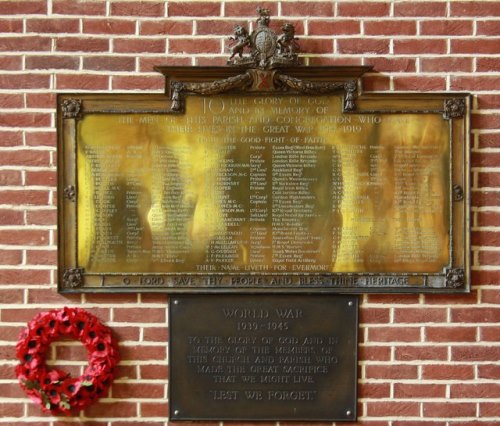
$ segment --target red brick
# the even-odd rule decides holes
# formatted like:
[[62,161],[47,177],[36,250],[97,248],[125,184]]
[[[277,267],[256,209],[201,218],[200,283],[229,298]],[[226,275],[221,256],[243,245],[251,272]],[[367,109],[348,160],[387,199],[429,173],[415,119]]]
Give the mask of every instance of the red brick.
[[2,94],[2,97],[0,97],[0,108],[21,108],[24,106],[24,102],[23,97],[21,94]]
[[48,242],[48,231],[42,230],[34,230],[30,229],[22,230],[15,230],[12,229],[8,230],[0,230],[0,244],[19,245],[28,245],[33,246],[46,245]]
[[478,365],[478,378],[481,379],[498,379],[500,376],[500,365],[496,364],[487,364],[483,365]]
[[165,15],[165,3],[161,2],[141,1],[118,1],[111,4],[111,15],[122,16],[145,17],[160,17]]
[[140,340],[140,327],[122,326],[113,326],[113,334],[119,342],[123,342],[127,341],[128,342],[132,341],[137,342]]
[[56,147],[56,132],[52,131],[30,131],[25,134],[26,141],[26,145],[31,146],[49,146]]
[[26,263],[29,265],[56,265],[57,261],[57,252],[54,250],[37,250],[35,251],[27,251],[27,259]]
[[446,16],[446,3],[441,1],[437,2],[400,2],[394,3],[394,16],[413,16],[415,17],[428,16],[436,17],[434,16]]
[[51,115],[44,113],[19,113],[2,113],[0,116],[0,126],[15,127],[49,127],[51,124]]
[[168,63],[169,66],[184,66],[192,64],[190,57],[172,56],[169,57],[165,56],[159,57],[151,57],[139,58],[139,72],[149,72],[153,71],[154,66],[162,65]]
[[500,308],[496,309],[491,307],[487,308],[451,308],[451,320],[454,322],[470,323],[487,322],[500,322]]
[[13,71],[16,70],[21,70],[22,68],[22,58],[20,57],[8,56],[0,56],[0,69],[3,70]]
[[387,308],[376,308],[371,307],[367,308],[362,308],[360,311],[360,323],[367,323],[371,324],[376,323],[389,323],[390,319],[390,310]]
[[13,89],[17,90],[24,89],[48,89],[50,86],[50,75],[30,74],[18,74],[16,75],[0,75],[0,86],[4,89]]
[[119,366],[116,373],[115,379],[118,380],[125,380],[136,379],[139,377],[138,376],[137,372],[138,366],[134,365],[119,365]]
[[159,380],[164,379],[168,379],[168,370],[169,372],[168,366],[164,365],[140,365],[140,377],[145,380],[152,379]]
[[500,265],[500,252],[490,251],[480,251],[479,254],[479,261],[480,265]]
[[49,166],[50,157],[49,152],[45,151],[37,151],[25,150],[21,150],[13,151],[6,151],[2,152],[2,156],[0,158],[0,165],[17,166]]
[[455,72],[459,71],[462,72],[472,72],[473,68],[473,59],[469,57],[441,57],[429,58],[423,57],[420,58],[421,70],[424,72],[442,72],[447,73],[452,70]]
[[203,39],[199,40],[189,39],[169,39],[169,53],[220,53],[221,51],[220,41],[216,39]]
[[454,346],[451,348],[452,352],[452,361],[464,361],[468,362],[481,361],[497,361],[500,357],[500,347],[488,346],[480,346],[471,345],[467,346]]
[[89,74],[85,75],[77,74],[58,74],[56,78],[56,88],[59,90],[75,89],[82,90],[105,90],[109,89],[109,77],[106,75],[99,75]]
[[[22,260],[22,251],[18,250],[5,250],[1,249],[0,252],[0,264],[5,265],[17,265],[21,264]],[[3,298],[8,291],[3,289],[0,293],[0,301]],[[0,220],[4,219],[3,218],[1,212],[0,214]],[[20,302],[11,302],[14,303],[22,303],[22,298]]]
[[16,37],[12,37],[4,38],[0,39],[0,51],[8,52],[31,51],[49,51],[51,48],[51,41],[50,37],[31,36],[27,35],[28,36]]
[[54,210],[41,210],[27,211],[26,215],[27,215],[26,221],[28,225],[56,225],[57,221],[57,212],[54,208]]
[[143,341],[160,342],[164,342],[168,340],[168,335],[167,331],[165,327],[150,327],[144,329],[144,334]]
[[480,417],[491,417],[500,418],[500,404],[492,402],[481,402],[479,405],[479,413]]
[[141,346],[137,345],[132,347],[130,346],[122,346],[120,349],[120,355],[122,360],[131,360],[135,362],[145,360],[151,360],[162,361],[166,360],[166,346]]
[[480,327],[480,337],[481,341],[486,342],[496,342],[500,341],[500,327],[490,326],[487,327],[484,326]]
[[387,20],[383,21],[379,20],[373,21],[365,21],[364,26],[364,33],[367,35],[415,35],[417,30],[415,21],[395,20]]
[[473,76],[451,77],[451,88],[454,90],[469,90],[473,91],[486,90],[495,90],[499,87],[500,81],[500,77],[484,75],[480,78]]
[[[23,303],[24,299],[24,290],[20,289],[3,289],[0,293],[0,303],[7,304]],[[0,250],[0,259],[2,258],[4,253],[13,253],[18,255],[18,258],[21,253],[20,251],[12,251]],[[4,335],[4,330],[2,326],[2,338]],[[1,339],[5,341],[5,338]]]
[[408,416],[415,417],[419,416],[419,403],[417,402],[384,401],[384,402],[373,401],[367,404],[367,415],[371,417],[386,417],[389,415],[392,417],[399,417]]
[[83,69],[94,70],[117,71],[135,71],[136,61],[136,57],[125,57],[103,56],[93,56],[91,57],[85,57],[83,61]]
[[4,19],[0,20],[0,32],[3,33],[22,33],[23,31],[23,21],[20,19]]
[[106,2],[90,2],[86,1],[82,2],[76,2],[73,0],[53,0],[53,4],[52,9],[54,14],[71,15],[98,15],[105,16],[106,12]]
[[[0,403],[0,417],[4,418],[15,417],[23,417],[24,409],[24,404],[22,403],[9,403],[4,402]],[[11,422],[9,426],[14,426]]]
[[32,1],[28,0],[18,1],[4,1],[2,3],[2,13],[6,15],[12,15],[19,14],[23,15],[32,14],[47,14],[47,4],[46,0]]
[[426,380],[443,380],[447,381],[452,380],[470,380],[474,378],[474,365],[441,364],[443,363],[435,365],[424,365],[422,368],[422,378]]
[[166,402],[158,403],[152,403],[143,402],[141,405],[141,418],[152,417],[167,417],[168,413],[168,405]]
[[0,204],[30,205],[39,206],[46,205],[49,201],[49,192],[45,190],[41,191],[31,190],[9,191],[0,191]]
[[[500,95],[481,94],[476,96],[478,104],[478,108],[481,109],[500,109]],[[500,65],[500,60],[499,63]]]
[[108,52],[110,47],[109,38],[94,38],[70,37],[65,38],[60,38],[56,40],[56,51],[79,52]]
[[[19,185],[21,184],[21,172],[16,170],[0,170],[0,186],[4,186]],[[0,133],[0,137],[3,137],[3,133]]]
[[379,327],[375,328],[370,328],[368,332],[369,340],[371,342],[414,342],[420,340],[420,328],[416,327],[406,327],[402,328],[396,327]]
[[[483,304],[496,304],[500,305],[500,291],[493,289],[482,289],[481,292],[481,300]],[[498,257],[499,252],[496,252],[496,253]]]
[[140,294],[141,305],[143,303],[147,303],[164,304],[168,303],[169,298],[168,295],[164,294],[156,293],[142,293],[144,294]]
[[481,72],[500,71],[500,59],[492,57],[493,58],[476,58],[476,71]]
[[114,311],[114,320],[118,322],[137,322],[158,323],[165,322],[166,318],[166,313],[164,308],[121,308],[117,307]]
[[[359,54],[374,53],[385,54],[389,53],[389,39],[372,39],[354,38],[352,39],[337,39],[337,52],[343,54]],[[323,53],[330,53],[328,52],[320,52]]]
[[29,108],[41,108],[48,109],[52,112],[56,103],[56,94],[52,93],[26,93],[26,106]]
[[425,300],[425,304],[431,305],[446,305],[469,304],[478,304],[478,295],[477,291],[473,290],[469,293],[459,294],[452,295],[454,296],[450,298],[448,294],[427,294],[424,296]]
[[196,27],[196,35],[225,35],[232,34],[234,27],[234,23],[229,21],[218,21],[214,22],[213,20],[206,20],[202,21],[198,21]]
[[411,308],[407,307],[401,308],[395,308],[394,313],[394,321],[398,323],[422,323],[445,322],[447,317],[447,313],[446,309],[442,308],[431,308],[424,306],[420,308]]
[[309,65],[313,66],[336,65],[346,66],[347,65],[354,65],[352,66],[362,65],[361,57],[349,57],[345,56],[331,57],[324,57],[321,56],[317,57],[313,57],[309,58]]
[[471,241],[474,246],[500,246],[500,232],[486,231],[474,231],[470,234],[472,235]]
[[86,348],[79,342],[74,346],[70,346],[66,342],[54,344],[55,348],[55,358],[59,361],[69,360],[83,363],[87,360],[88,356],[88,352]]
[[[33,270],[9,269],[5,269],[0,271],[0,283],[7,284],[34,284],[41,285],[50,283],[50,270]],[[2,313],[2,320],[6,320],[5,315],[5,310]]]
[[488,383],[486,384],[450,384],[451,396],[453,398],[500,398],[500,383]]
[[477,216],[478,226],[497,226],[500,222],[500,213],[496,212],[480,211],[481,212],[477,212]]
[[164,88],[164,77],[159,75],[157,76],[141,76],[114,76],[112,82],[112,86],[113,90],[135,90],[139,89],[144,90],[155,90]]
[[79,19],[67,19],[57,18],[55,19],[26,19],[26,32],[41,33],[56,33],[60,34],[67,33],[75,33],[79,32]]
[[445,54],[447,49],[446,44],[446,40],[442,39],[427,39],[422,38],[418,39],[406,39],[394,40],[394,54]]
[[23,224],[24,220],[24,212],[19,210],[4,209],[0,209],[0,225],[18,225]]
[[435,403],[429,402],[424,402],[423,407],[423,412],[425,417],[470,417],[474,417],[476,413],[476,403],[469,403],[439,402]]
[[[166,20],[164,21],[144,21],[140,23],[140,33],[143,35],[191,35],[193,31],[193,21],[180,21]],[[207,21],[199,21],[198,26],[203,22]]]
[[387,346],[374,346],[370,345],[370,346],[361,345],[359,348],[359,355],[360,359],[368,361],[389,361],[391,357],[391,348]]
[[395,383],[394,386],[394,397],[403,399],[414,398],[446,398],[446,384],[419,384]]
[[138,295],[136,294],[125,293],[121,294],[112,293],[112,294],[93,293],[85,294],[85,301],[92,304],[101,303],[107,304],[120,303],[138,303]]
[[135,33],[136,25],[135,21],[129,20],[107,19],[83,19],[83,33],[94,34],[127,34],[134,35]]
[[[240,1],[232,2],[233,1],[225,3],[224,16],[243,16],[250,17],[255,20],[258,16],[256,11],[257,7],[257,3],[245,1]],[[278,15],[277,2],[259,2],[258,6],[269,10],[272,18]]]
[[339,2],[337,5],[337,12],[338,16],[350,16],[354,17],[369,16],[388,16],[390,11],[390,6],[388,2],[375,2]]
[[398,346],[395,350],[395,359],[401,361],[408,361],[431,360],[438,360],[445,361],[448,356],[448,351],[446,347],[424,346]]
[[81,294],[65,294],[63,295],[58,293],[51,288],[35,288],[33,289],[28,289],[28,303],[35,303],[58,304],[62,304],[75,303],[77,304],[81,302]]
[[310,20],[309,22],[308,35],[346,35],[360,34],[360,23],[358,20],[350,19],[344,19],[340,20],[339,19],[335,20]]
[[390,385],[387,383],[362,383],[358,385],[358,398],[390,398]]
[[438,21],[434,20],[430,21],[422,21],[420,24],[420,34],[423,35],[473,35],[473,21],[455,20],[448,19],[446,20]]
[[472,191],[472,206],[495,206],[499,205],[500,201],[500,192],[496,191]]
[[165,51],[166,42],[165,39],[146,39],[148,40],[140,39],[114,39],[113,50],[116,53],[164,53]]
[[471,16],[475,17],[484,16],[500,16],[500,4],[497,2],[475,1],[454,1],[450,3],[450,16]]
[[372,65],[376,72],[416,72],[416,60],[413,58],[403,58],[381,57],[369,57],[365,59],[365,65]]
[[411,91],[429,91],[446,90],[446,77],[433,77],[417,76],[413,77],[401,76],[395,76],[394,79],[394,89],[404,91],[410,90]]
[[403,304],[407,305],[412,304],[420,304],[420,296],[417,294],[368,294],[368,303],[393,304]]
[[199,17],[212,16],[220,16],[221,12],[221,4],[218,2],[172,2],[168,4],[168,16],[195,16]]
[[467,327],[445,326],[440,327],[426,327],[425,331],[426,341],[431,342],[471,342],[476,341],[477,329],[476,327]]
[[[122,401],[116,402],[110,402],[104,401],[97,404],[93,404],[85,409],[85,416],[91,418],[96,417],[111,418],[129,417],[133,417],[137,416],[137,402],[126,402]],[[141,412],[141,416],[143,415]]]
[[490,54],[496,54],[500,53],[500,38],[489,38],[481,39],[478,38],[474,39],[451,39],[451,53],[471,53],[476,55],[481,53]]
[[485,35],[498,36],[500,32],[499,28],[500,26],[500,25],[499,21],[495,20],[478,20],[476,23],[476,28],[477,26],[476,33],[478,35]]
[[333,2],[325,2],[315,1],[311,2],[297,1],[288,1],[282,3],[282,10],[281,12],[282,16],[300,16],[298,17],[306,16],[312,13],[315,16],[322,16],[327,17],[334,16],[334,8],[335,6]]
[[165,398],[165,385],[161,384],[149,384],[143,383],[139,384],[129,383],[114,383],[113,386],[113,397],[116,398]]
[[366,374],[366,378],[387,379],[391,380],[404,379],[416,379],[418,375],[418,367],[415,365],[411,365],[397,364],[396,363],[389,365],[366,365],[365,368]]
[[500,281],[500,271],[490,271],[486,270],[484,271],[472,271],[472,283],[475,285],[493,284],[497,285]]

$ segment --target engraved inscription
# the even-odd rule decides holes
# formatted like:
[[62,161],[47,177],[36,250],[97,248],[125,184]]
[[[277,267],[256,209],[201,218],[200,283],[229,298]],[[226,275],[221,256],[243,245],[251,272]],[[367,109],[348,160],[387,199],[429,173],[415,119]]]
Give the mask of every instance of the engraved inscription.
[[[346,319],[355,319],[356,305],[352,298],[343,297],[327,307],[317,303],[318,299],[305,302],[294,296],[274,297],[265,300],[261,297],[223,299],[210,306],[210,324],[203,324],[195,318],[189,318],[190,324],[176,335],[176,312],[186,320],[184,309],[192,310],[192,299],[177,298],[172,313],[173,327],[172,347],[177,348],[172,355],[172,361],[178,364],[172,367],[172,407],[182,412],[186,411],[185,404],[196,406],[200,403],[214,412],[215,419],[218,413],[229,413],[244,409],[243,417],[254,415],[248,413],[248,407],[259,407],[256,417],[263,416],[270,406],[273,412],[285,413],[284,418],[290,418],[295,407],[298,419],[307,410],[316,408],[322,413],[334,411],[332,396],[344,386],[353,389],[355,381],[355,350],[356,340],[351,328],[348,335],[342,323]],[[176,366],[183,370],[183,380],[198,386],[193,401],[186,402],[186,395],[175,395],[176,385]],[[211,303],[195,299],[194,304],[200,304],[199,309]],[[345,399],[337,402],[349,409]]]
[[[449,166],[442,161],[449,155],[449,127],[439,114],[419,115],[419,122],[397,114],[343,114],[341,96],[240,96],[188,97],[184,115],[139,114],[129,115],[86,114],[78,125],[78,263],[89,273],[290,273],[384,273],[429,272],[440,273],[449,262]],[[305,285],[293,277],[231,277],[220,284],[232,286],[276,286]],[[181,283],[168,278],[171,285],[198,285],[197,277]],[[218,285],[216,277],[203,278],[203,285]],[[333,277],[328,279],[332,286],[341,278]],[[345,277],[354,283],[359,279]]]

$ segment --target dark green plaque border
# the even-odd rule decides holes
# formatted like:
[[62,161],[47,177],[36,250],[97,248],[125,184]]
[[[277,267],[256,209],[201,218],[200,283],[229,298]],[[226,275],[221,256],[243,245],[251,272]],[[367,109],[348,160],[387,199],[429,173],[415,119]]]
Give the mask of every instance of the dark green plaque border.
[[[358,298],[352,295],[324,295],[180,295],[171,298],[169,309],[169,362],[170,366],[169,391],[170,420],[219,420],[262,421],[267,420],[356,421]],[[327,365],[322,374],[289,374],[289,384],[260,384],[262,374],[250,372],[251,366],[276,368],[277,375],[283,375],[288,361],[279,357],[275,350],[279,347],[289,351],[296,346],[310,352],[312,364],[302,361],[302,365]],[[204,368],[215,368],[221,365],[225,371],[229,365],[244,365],[245,373],[236,374],[236,381],[232,383],[215,383],[215,373],[199,371]],[[242,357],[223,363],[218,359],[215,363],[206,351],[218,351],[230,347],[229,355],[238,356],[236,346],[244,354],[249,354],[249,364]],[[268,346],[270,350],[267,355],[272,357],[266,363],[255,363],[254,350],[256,346]],[[236,319],[228,320],[222,309],[239,309]],[[230,337],[241,339],[256,338],[256,343],[227,343]],[[323,352],[332,354],[339,362],[313,358]],[[257,324],[257,329],[253,331],[237,330],[238,324]],[[262,391],[260,400],[247,398],[245,391]],[[194,353],[207,355],[207,359],[188,360],[187,356]],[[312,378],[313,383],[293,383],[299,376]],[[288,330],[280,329],[269,331],[278,322],[287,323]],[[290,318],[278,319],[276,309],[290,313]],[[243,375],[252,375],[256,377],[256,383],[243,382]],[[311,345],[303,341],[305,337],[323,339]],[[206,343],[205,336],[220,339],[220,343]],[[263,339],[273,338],[273,344],[259,344]],[[299,344],[294,346],[288,339],[298,338]],[[338,341],[327,340],[327,336],[334,336]],[[200,338],[197,344],[193,343],[193,338]],[[299,362],[288,366],[302,366]],[[299,401],[292,398],[310,399]],[[280,344],[278,339],[286,339]]]

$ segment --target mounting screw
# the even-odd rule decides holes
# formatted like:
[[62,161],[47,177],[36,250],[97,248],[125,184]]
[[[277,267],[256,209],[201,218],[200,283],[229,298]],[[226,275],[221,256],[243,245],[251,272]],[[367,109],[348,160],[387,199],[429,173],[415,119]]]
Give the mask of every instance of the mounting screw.
[[174,415],[176,416],[180,414],[180,411],[178,410],[174,410]]
[[176,305],[178,305],[179,301],[177,300],[175,300],[172,302]]
[[347,410],[346,413],[347,416],[351,416],[352,414],[351,410]]
[[353,302],[351,301],[349,301],[348,304],[348,306],[353,306]]

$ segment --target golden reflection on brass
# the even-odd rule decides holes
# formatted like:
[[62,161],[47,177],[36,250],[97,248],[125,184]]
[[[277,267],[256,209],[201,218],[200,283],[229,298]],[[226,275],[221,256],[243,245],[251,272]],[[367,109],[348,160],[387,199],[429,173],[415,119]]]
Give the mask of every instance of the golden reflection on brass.
[[339,96],[268,96],[246,96],[188,97],[185,114],[87,114],[78,122],[77,143],[78,195],[78,263],[87,273],[204,272],[427,272],[441,272],[449,263],[450,208],[449,203],[449,125],[439,114],[342,114]]

